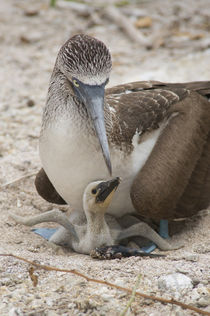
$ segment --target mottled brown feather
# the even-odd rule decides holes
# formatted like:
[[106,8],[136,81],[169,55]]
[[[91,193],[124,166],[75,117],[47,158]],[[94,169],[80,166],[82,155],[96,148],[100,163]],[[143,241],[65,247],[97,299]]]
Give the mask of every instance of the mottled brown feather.
[[[113,128],[113,137],[116,137],[115,142],[117,142],[117,137],[120,137],[119,142],[132,143],[132,139],[136,131],[140,134],[157,129],[164,120],[169,118],[170,110],[171,105],[185,98],[190,93],[185,88],[173,89],[174,90],[156,88],[158,89],[142,89],[142,86],[139,87],[139,91],[137,91],[137,83],[134,83],[135,90],[131,89],[131,83],[129,90],[118,89],[118,93],[114,92],[116,88],[110,89],[109,88],[106,94],[106,100],[110,107],[114,109],[113,119],[118,121],[113,125],[119,125],[120,129],[120,133],[117,134]],[[126,93],[126,91],[130,91],[130,93]]]

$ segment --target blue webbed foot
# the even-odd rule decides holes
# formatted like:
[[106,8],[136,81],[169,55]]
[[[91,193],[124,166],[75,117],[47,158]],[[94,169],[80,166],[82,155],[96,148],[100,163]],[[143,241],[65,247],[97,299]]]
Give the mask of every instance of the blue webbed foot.
[[147,246],[141,248],[141,250],[145,252],[146,253],[150,253],[156,249],[157,248],[156,244],[152,243]]
[[[166,220],[162,219],[161,221],[160,219],[159,230],[159,235],[164,238],[167,239],[169,238],[168,227],[168,220]],[[151,253],[153,251],[157,248],[156,244],[152,243],[148,245],[140,249],[143,251],[147,253]]]
[[53,234],[57,231],[57,228],[36,228],[31,230],[33,231],[33,232],[41,236],[47,240],[49,240]]

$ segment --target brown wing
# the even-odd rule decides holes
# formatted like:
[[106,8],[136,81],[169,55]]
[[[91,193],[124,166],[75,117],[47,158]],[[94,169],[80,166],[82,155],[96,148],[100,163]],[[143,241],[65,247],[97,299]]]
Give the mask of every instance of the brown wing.
[[209,161],[210,155],[210,103],[202,96],[192,90],[189,95],[179,102],[175,103],[171,106],[171,111],[178,114],[172,117],[160,136],[150,156],[144,166],[140,171],[133,183],[131,191],[131,197],[135,207],[140,213],[146,217],[159,219],[163,218],[168,219],[191,216],[210,203],[210,194],[206,192],[210,187]]
[[63,205],[67,204],[63,199],[58,193],[50,181],[43,168],[37,173],[35,180],[35,186],[37,190],[37,191],[42,198],[49,202],[61,205]]
[[117,120],[116,125],[120,131],[116,132],[114,129],[114,134],[121,135],[121,141],[123,140],[127,143],[131,143],[133,136],[137,131],[141,134],[158,128],[161,123],[171,115],[171,106],[187,97],[190,91],[185,88],[178,88],[170,89],[166,87],[162,87],[150,82],[138,82],[115,87],[106,91],[106,100],[114,114],[113,116],[113,120]]

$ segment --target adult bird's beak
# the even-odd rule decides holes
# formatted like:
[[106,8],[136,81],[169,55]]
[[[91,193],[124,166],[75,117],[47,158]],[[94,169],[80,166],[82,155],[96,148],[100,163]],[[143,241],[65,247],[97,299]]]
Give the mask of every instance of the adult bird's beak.
[[108,141],[106,133],[104,117],[104,92],[105,86],[104,84],[100,85],[90,86],[92,85],[83,84],[80,88],[78,92],[83,102],[86,106],[88,113],[92,120],[102,151],[104,159],[110,175],[112,174],[112,169],[109,148]]
[[97,185],[97,191],[99,192],[96,198],[96,202],[101,203],[99,202],[103,202],[109,197],[111,197],[116,190],[120,183],[121,179],[118,177],[115,178],[111,180],[102,182]]

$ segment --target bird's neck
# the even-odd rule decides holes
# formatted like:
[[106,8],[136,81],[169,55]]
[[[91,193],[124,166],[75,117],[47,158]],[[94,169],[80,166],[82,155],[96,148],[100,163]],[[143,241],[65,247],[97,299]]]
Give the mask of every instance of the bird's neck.
[[87,222],[87,233],[90,234],[94,234],[92,233],[99,235],[105,234],[106,235],[109,230],[108,226],[105,220],[104,213],[98,213],[86,212]]

